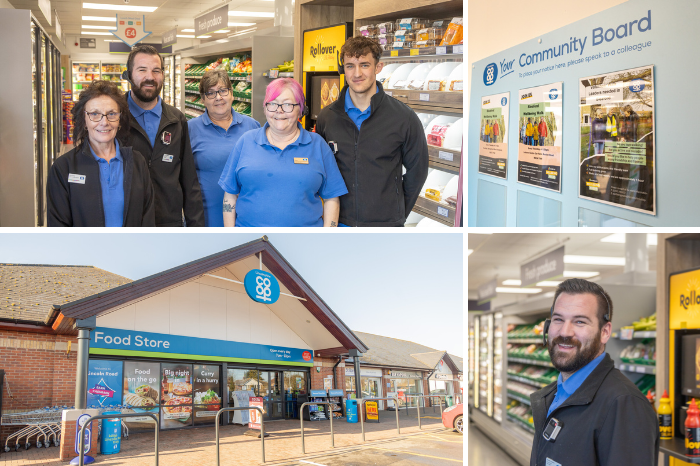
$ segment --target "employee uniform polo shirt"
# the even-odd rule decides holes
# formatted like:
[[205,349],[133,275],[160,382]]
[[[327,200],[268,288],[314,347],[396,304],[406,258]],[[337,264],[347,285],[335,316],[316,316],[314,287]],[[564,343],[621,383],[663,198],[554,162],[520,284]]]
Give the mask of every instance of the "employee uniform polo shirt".
[[100,181],[103,207],[106,227],[122,227],[124,219],[124,162],[120,150],[119,142],[115,139],[116,151],[116,156],[108,162],[104,159],[97,156],[91,146],[90,148],[91,154],[99,164]]
[[239,139],[229,157],[218,184],[225,192],[238,195],[236,206],[236,226],[304,227],[323,227],[323,199],[338,197],[348,192],[329,146],[319,135],[305,131],[299,123],[300,134],[296,141],[281,150],[269,142],[265,132],[270,124],[266,123],[263,127],[246,133]]
[[152,147],[155,146],[155,138],[156,138],[162,114],[162,105],[160,97],[157,97],[157,104],[152,110],[143,110],[132,98],[131,92],[129,92],[127,100],[130,112],[132,114],[139,124],[146,132],[149,138]]
[[[368,119],[371,114],[371,105],[366,108],[365,111],[360,111],[355,105],[352,100],[350,96],[349,87],[347,88],[345,99],[345,105],[344,107],[345,111],[360,131],[363,122]],[[375,93],[379,91],[375,84],[376,89]]]
[[188,121],[188,127],[195,165],[202,192],[206,227],[223,227],[223,202],[224,192],[218,182],[230,154],[236,143],[245,132],[260,128],[260,124],[255,120],[247,116],[242,115],[232,110],[232,122],[227,130],[213,123],[207,112],[195,118]]
[[547,417],[558,407],[566,401],[581,385],[603,359],[606,353],[605,352],[593,360],[570,376],[566,381],[563,381],[561,373],[559,374],[557,384],[557,392],[555,398],[549,408],[547,415]]

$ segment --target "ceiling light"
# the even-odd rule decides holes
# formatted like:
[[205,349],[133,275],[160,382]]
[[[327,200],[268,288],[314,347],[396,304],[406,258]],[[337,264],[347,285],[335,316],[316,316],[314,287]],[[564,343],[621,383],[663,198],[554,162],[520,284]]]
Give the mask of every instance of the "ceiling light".
[[120,40],[110,40],[112,39],[108,40],[106,39],[103,41],[108,42],[123,42]]
[[83,3],[82,7],[86,9],[97,9],[117,11],[125,11],[148,12],[150,13],[155,11],[159,7],[135,6],[123,4],[121,5],[109,4]]
[[257,23],[244,23],[234,22],[230,22],[226,25],[229,27],[246,26],[253,26]]
[[193,29],[184,29],[180,32],[195,32],[195,30]]
[[220,30],[216,31],[212,31],[215,33],[228,33],[232,31],[229,30]]
[[82,16],[82,20],[85,21],[95,21],[112,22],[116,23],[116,16],[106,17],[86,16]]
[[[625,233],[617,233],[605,237],[600,240],[601,242],[612,243],[624,244],[626,241]],[[652,233],[647,235],[647,246],[656,246],[658,241],[657,234]]]
[[625,258],[623,257],[592,256],[568,255],[564,255],[564,263],[573,264],[605,265],[614,266],[625,266]]
[[[195,38],[195,36],[193,35],[176,35],[176,37],[183,38]],[[204,35],[206,36],[200,36],[196,38],[210,38],[213,36],[208,36]]]
[[520,286],[521,284],[521,280],[515,279],[507,279],[502,282],[502,285],[513,286]]
[[246,17],[261,17],[274,18],[274,12],[262,12],[240,11],[229,11],[228,14],[229,16]]
[[514,288],[496,287],[496,293],[512,293],[533,294],[540,293],[543,289],[535,288]]
[[595,271],[564,271],[563,275],[565,279],[566,278],[590,278],[599,275],[599,272]]
[[81,35],[102,35],[113,36],[113,34],[109,32],[89,31],[81,31]]
[[117,29],[116,26],[108,26],[88,25],[81,25],[82,29],[100,29],[115,30]]
[[562,282],[560,281],[542,281],[537,283],[536,282],[536,286],[547,287],[556,287]]

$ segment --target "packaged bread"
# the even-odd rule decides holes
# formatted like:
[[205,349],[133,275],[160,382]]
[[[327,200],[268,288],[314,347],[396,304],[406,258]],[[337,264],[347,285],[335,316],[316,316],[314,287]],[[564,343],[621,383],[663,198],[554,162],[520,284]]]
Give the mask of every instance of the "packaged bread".
[[449,91],[456,91],[463,92],[463,80],[459,79],[461,80],[452,80],[450,83],[449,87]]
[[424,80],[420,79],[416,79],[414,80],[413,80],[408,84],[407,89],[418,90],[422,90],[424,86]]
[[441,199],[441,194],[439,190],[435,189],[426,189],[424,194],[426,198],[439,202]]
[[427,144],[435,146],[442,147],[444,142],[446,132],[450,125],[437,125],[437,124],[432,127],[431,133],[427,135]]
[[142,397],[147,397],[151,398],[156,401],[158,400],[158,391],[148,385],[144,384],[145,385],[141,385],[135,389],[135,394],[136,394]]
[[463,18],[459,17],[457,18],[453,18],[448,27],[442,40],[440,44],[441,46],[448,45],[456,45],[462,43],[463,37]]
[[435,91],[444,91],[446,87],[446,81],[444,80],[429,80],[428,83],[428,89],[426,90]]

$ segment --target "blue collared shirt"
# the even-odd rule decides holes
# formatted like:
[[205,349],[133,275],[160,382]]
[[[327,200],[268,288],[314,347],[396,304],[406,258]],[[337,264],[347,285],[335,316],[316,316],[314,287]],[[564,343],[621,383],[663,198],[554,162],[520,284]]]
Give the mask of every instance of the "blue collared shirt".
[[557,385],[557,393],[553,401],[548,410],[547,417],[558,407],[564,403],[582,384],[590,374],[604,358],[606,353],[605,352],[593,360],[570,376],[566,381],[563,381],[561,373],[559,375]]
[[238,140],[229,157],[218,184],[228,193],[238,195],[236,203],[236,226],[261,227],[323,227],[323,199],[334,198],[349,193],[329,146],[320,135],[306,131],[299,123],[300,134],[297,140],[282,150],[270,144],[266,135],[269,124],[265,123],[263,127],[246,133]]
[[[355,105],[352,100],[349,92],[350,88],[346,89],[345,104],[345,111],[351,119],[356,125],[359,131],[363,122],[368,119],[371,113],[371,105],[367,107],[364,111],[360,111]],[[376,92],[378,92],[378,87],[375,83],[376,88]]]
[[99,165],[100,181],[105,222],[105,227],[122,227],[124,216],[124,165],[118,141],[115,138],[116,152],[116,156],[108,162],[104,159],[97,156],[90,146],[91,153]]
[[236,143],[245,132],[260,128],[260,124],[255,120],[232,110],[232,122],[227,130],[213,123],[206,112],[188,122],[189,133],[194,159],[203,199],[205,219],[205,227],[224,227],[222,210],[224,191],[218,184],[219,180],[229,156]]
[[[130,91],[127,99],[130,112],[132,114],[139,124],[146,132],[149,138],[152,147],[154,146],[162,114],[162,103],[160,97],[157,97],[157,104],[152,110],[143,110],[132,98]],[[146,156],[150,154],[143,154]]]

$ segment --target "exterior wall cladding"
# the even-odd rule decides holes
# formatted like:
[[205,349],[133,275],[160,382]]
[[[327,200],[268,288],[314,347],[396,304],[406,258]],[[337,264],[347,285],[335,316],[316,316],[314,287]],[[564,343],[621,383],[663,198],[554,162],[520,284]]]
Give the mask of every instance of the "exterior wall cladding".
[[[0,330],[0,369],[5,371],[5,383],[2,389],[2,413],[30,410],[50,406],[65,405],[70,406],[74,405],[76,364],[77,358],[77,338],[70,336]],[[0,432],[0,439],[4,443],[7,435],[20,429],[22,426],[3,426]],[[67,354],[68,342],[71,342],[71,352]]]

